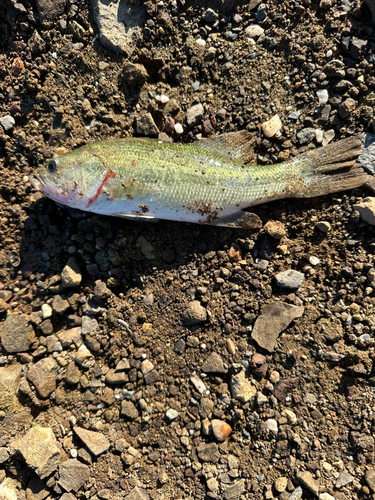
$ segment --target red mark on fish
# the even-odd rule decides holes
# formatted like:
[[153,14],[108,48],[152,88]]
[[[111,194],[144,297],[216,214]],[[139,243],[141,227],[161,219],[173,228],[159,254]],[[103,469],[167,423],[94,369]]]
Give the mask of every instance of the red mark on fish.
[[114,172],[110,170],[110,172],[109,170],[100,184],[94,196],[90,198],[87,205],[88,207],[99,197],[100,193],[106,182],[109,178],[113,178],[117,176],[116,175],[115,172]]

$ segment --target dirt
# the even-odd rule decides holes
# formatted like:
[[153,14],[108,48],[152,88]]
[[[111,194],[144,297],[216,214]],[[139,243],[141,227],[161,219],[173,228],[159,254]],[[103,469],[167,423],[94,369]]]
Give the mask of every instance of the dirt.
[[[29,183],[34,168],[55,155],[96,140],[136,135],[142,116],[149,112],[158,130],[176,141],[191,142],[206,136],[246,129],[253,133],[257,164],[277,163],[319,145],[314,139],[302,145],[295,132],[311,127],[334,132],[335,140],[366,131],[374,133],[375,57],[375,27],[366,4],[333,0],[268,3],[264,21],[258,3],[217,2],[211,6],[218,16],[214,24],[201,19],[208,7],[196,2],[146,2],[147,22],[130,59],[101,47],[88,3],[81,1],[61,2],[64,13],[46,21],[34,0],[13,4],[7,0],[0,4],[0,118],[9,115],[16,121],[8,131],[0,127],[0,320],[3,328],[8,314],[25,314],[35,333],[25,350],[6,351],[2,337],[0,369],[20,370],[20,383],[4,392],[0,383],[0,451],[6,449],[9,457],[0,454],[0,496],[13,497],[1,489],[10,479],[17,499],[62,498],[128,499],[237,498],[266,499],[312,498],[337,499],[373,498],[374,416],[374,228],[362,221],[353,206],[372,193],[365,187],[316,199],[277,201],[253,209],[264,225],[255,231],[216,228],[170,222],[146,223],[69,211],[42,197]],[[12,442],[36,425],[52,428],[61,450],[60,464],[48,478],[41,479],[27,461],[12,450]],[[304,307],[304,313],[282,332],[273,351],[261,350],[250,334],[264,307],[276,301]],[[90,477],[68,498],[59,467],[78,452],[78,460],[89,465]],[[58,334],[83,325],[82,317],[98,320],[82,339],[93,361],[87,365],[80,362],[75,342],[63,344]],[[75,425],[103,434],[111,446],[99,456],[91,456],[73,431]],[[26,374],[42,359],[55,359],[46,396]],[[277,287],[275,275],[290,268],[304,273],[304,282],[297,290]],[[242,369],[255,396],[246,401],[236,398],[230,384]],[[265,139],[260,125],[278,113],[284,126],[278,137]],[[213,419],[230,425],[232,431],[222,442],[209,431]],[[62,286],[63,270],[73,256],[77,282],[72,286]],[[213,352],[222,358],[224,369],[203,372],[201,368]],[[189,127],[186,112],[196,103],[203,103],[204,115]],[[265,30],[261,38],[251,43],[244,29],[255,23]],[[321,88],[329,90],[329,109],[319,108],[316,91]],[[202,394],[190,378],[196,374],[206,386]],[[127,370],[112,372],[123,359],[130,361]],[[263,227],[269,221],[279,222],[275,233]],[[114,373],[126,373],[118,384],[108,378]],[[42,305],[51,306],[51,317],[42,318]],[[183,134],[176,134],[170,120],[183,125]],[[142,366],[145,359],[154,365],[149,372]],[[179,414],[175,420],[166,415],[171,408]],[[301,112],[298,119],[287,118],[293,110]],[[170,98],[166,104],[157,99],[162,93]],[[205,47],[195,43],[198,37],[206,41]],[[128,62],[143,66],[129,69]]]

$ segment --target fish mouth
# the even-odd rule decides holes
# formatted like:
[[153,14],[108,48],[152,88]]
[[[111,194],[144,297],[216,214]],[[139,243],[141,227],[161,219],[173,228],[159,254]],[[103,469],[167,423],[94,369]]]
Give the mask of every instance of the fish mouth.
[[63,205],[68,205],[74,208],[76,207],[78,208],[82,205],[82,201],[86,199],[78,182],[71,186],[62,187],[58,186],[51,182],[45,180],[41,174],[35,174],[30,180],[30,182],[34,188],[38,191],[43,193],[46,197],[51,199],[56,202]]
[[38,191],[43,191],[43,185],[45,185],[45,183],[42,177],[37,176],[39,175],[34,174],[34,177],[30,178],[30,182],[33,188]]

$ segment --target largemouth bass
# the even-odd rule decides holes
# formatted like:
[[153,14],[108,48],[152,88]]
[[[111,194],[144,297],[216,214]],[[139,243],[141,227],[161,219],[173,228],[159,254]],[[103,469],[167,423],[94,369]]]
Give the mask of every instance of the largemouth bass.
[[48,197],[59,203],[73,208],[100,214],[139,219],[163,219],[221,226],[251,228],[259,225],[259,220],[255,215],[242,211],[251,206],[283,198],[308,198],[358,187],[369,181],[369,176],[355,163],[362,150],[361,138],[352,137],[306,153],[284,163],[266,166],[247,166],[252,150],[252,134],[242,131],[186,145],[139,138],[129,138],[97,142],[82,147],[49,161],[36,172],[37,187]]

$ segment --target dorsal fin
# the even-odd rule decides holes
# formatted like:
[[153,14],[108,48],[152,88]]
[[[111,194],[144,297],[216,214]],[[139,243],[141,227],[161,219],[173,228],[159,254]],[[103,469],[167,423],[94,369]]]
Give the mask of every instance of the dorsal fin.
[[253,163],[255,158],[254,149],[254,140],[253,135],[249,132],[245,130],[239,132],[227,133],[215,138],[204,139],[198,144],[202,149],[216,156],[220,156],[235,163],[242,165],[252,162]]

